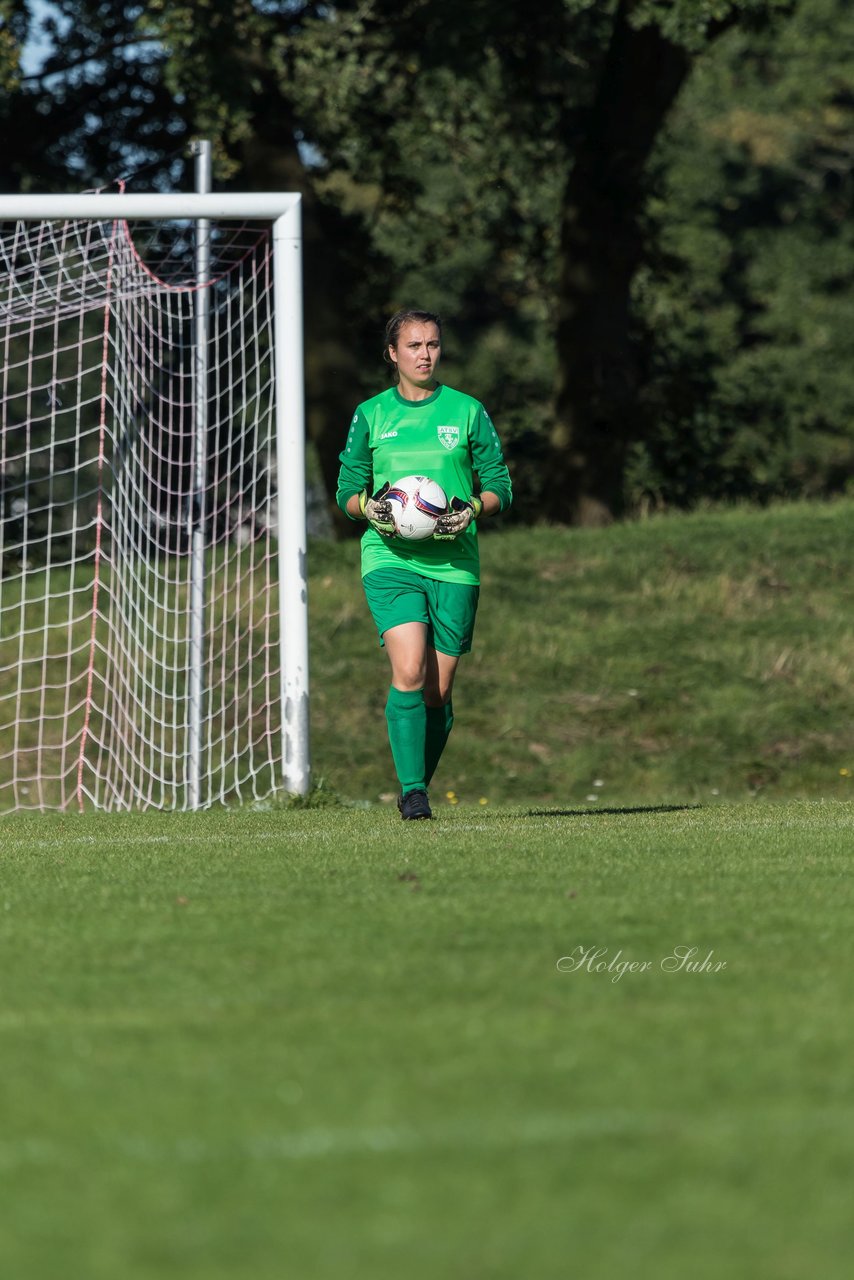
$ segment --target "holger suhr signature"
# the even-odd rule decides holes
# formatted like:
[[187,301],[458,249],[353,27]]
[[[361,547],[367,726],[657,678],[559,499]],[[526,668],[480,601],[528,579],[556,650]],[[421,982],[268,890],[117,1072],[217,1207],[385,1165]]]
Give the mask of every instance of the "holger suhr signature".
[[727,962],[715,958],[714,950],[710,949],[702,956],[699,947],[684,945],[675,946],[670,953],[659,960],[631,960],[623,957],[623,952],[620,948],[609,959],[609,949],[604,947],[587,947],[579,945],[569,954],[558,959],[556,967],[561,973],[576,973],[581,972],[610,975],[612,982],[618,982],[627,972],[632,974],[648,972],[655,968],[667,973],[711,974],[721,972],[727,968]]

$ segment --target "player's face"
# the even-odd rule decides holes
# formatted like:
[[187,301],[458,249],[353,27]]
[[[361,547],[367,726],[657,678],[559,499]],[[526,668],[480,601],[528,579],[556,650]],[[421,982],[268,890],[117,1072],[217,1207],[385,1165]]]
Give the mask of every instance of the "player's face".
[[422,323],[411,321],[403,325],[399,333],[397,347],[389,347],[390,358],[397,364],[401,385],[426,389],[433,387],[435,371],[441,355],[441,345],[438,327],[433,323]]

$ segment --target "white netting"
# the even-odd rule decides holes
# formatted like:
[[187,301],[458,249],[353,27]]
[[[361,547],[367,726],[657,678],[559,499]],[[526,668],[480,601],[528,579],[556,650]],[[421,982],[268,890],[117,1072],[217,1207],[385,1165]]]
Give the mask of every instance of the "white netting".
[[281,782],[278,605],[276,577],[271,258],[268,229],[227,224],[209,226],[208,420],[203,491],[194,484],[194,439],[199,357],[194,340],[196,227],[191,223],[80,222],[0,225],[0,811],[95,806],[108,809],[189,807],[191,538],[201,528],[206,548],[200,804],[268,796]]

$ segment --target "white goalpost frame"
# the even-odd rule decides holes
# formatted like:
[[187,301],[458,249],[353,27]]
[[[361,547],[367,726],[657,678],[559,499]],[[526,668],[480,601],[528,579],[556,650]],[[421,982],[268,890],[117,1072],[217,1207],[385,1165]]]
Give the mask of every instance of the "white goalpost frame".
[[[199,287],[195,296],[194,405],[194,438],[193,479],[189,510],[191,557],[191,618],[188,747],[188,800],[190,809],[197,809],[201,803],[204,706],[203,660],[205,599],[205,553],[206,549],[204,500],[209,420],[207,393],[209,369],[208,352],[210,309],[210,291],[208,286],[210,275],[210,219],[198,219],[196,223],[196,282]],[[209,194],[212,189],[212,150],[210,140],[199,140],[190,147],[194,156],[195,188],[196,193]]]
[[303,360],[301,196],[296,193],[216,193],[24,195],[0,196],[0,220],[24,221],[115,220],[269,220],[272,224],[273,247],[275,418],[279,482],[277,508],[281,674],[283,791],[295,795],[307,795],[310,786],[308,645],[307,533],[305,479],[305,416]]

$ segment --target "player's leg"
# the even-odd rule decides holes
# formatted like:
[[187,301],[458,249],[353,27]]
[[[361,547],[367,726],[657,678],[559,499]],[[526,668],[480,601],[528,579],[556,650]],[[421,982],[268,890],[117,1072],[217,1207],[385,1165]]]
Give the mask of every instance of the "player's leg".
[[401,691],[417,691],[424,692],[426,675],[428,643],[428,628],[426,623],[419,621],[411,621],[389,627],[383,633],[382,639],[391,668],[392,686]]
[[391,665],[391,680],[386,707],[386,717],[390,747],[403,798],[416,795],[401,811],[404,817],[430,817],[424,772],[425,762],[426,714],[424,695],[429,619],[422,578],[414,573],[392,569],[381,569],[368,574],[363,581],[367,601]]
[[454,680],[461,655],[449,655],[435,649],[432,645],[428,645],[426,659],[425,701],[426,707],[425,784],[429,785],[448,740],[454,721],[452,697]]
[[432,634],[427,645],[425,692],[426,714],[425,777],[428,786],[448,741],[454,720],[452,697],[454,682],[460,657],[471,649],[479,595],[478,586],[431,581],[427,588]]
[[401,791],[400,810],[403,818],[430,818],[431,814],[426,793],[427,778],[425,774],[427,715],[424,697],[427,645],[427,624],[420,622],[406,622],[387,629],[383,634],[383,640],[390,663],[392,675],[386,708],[389,741]]

